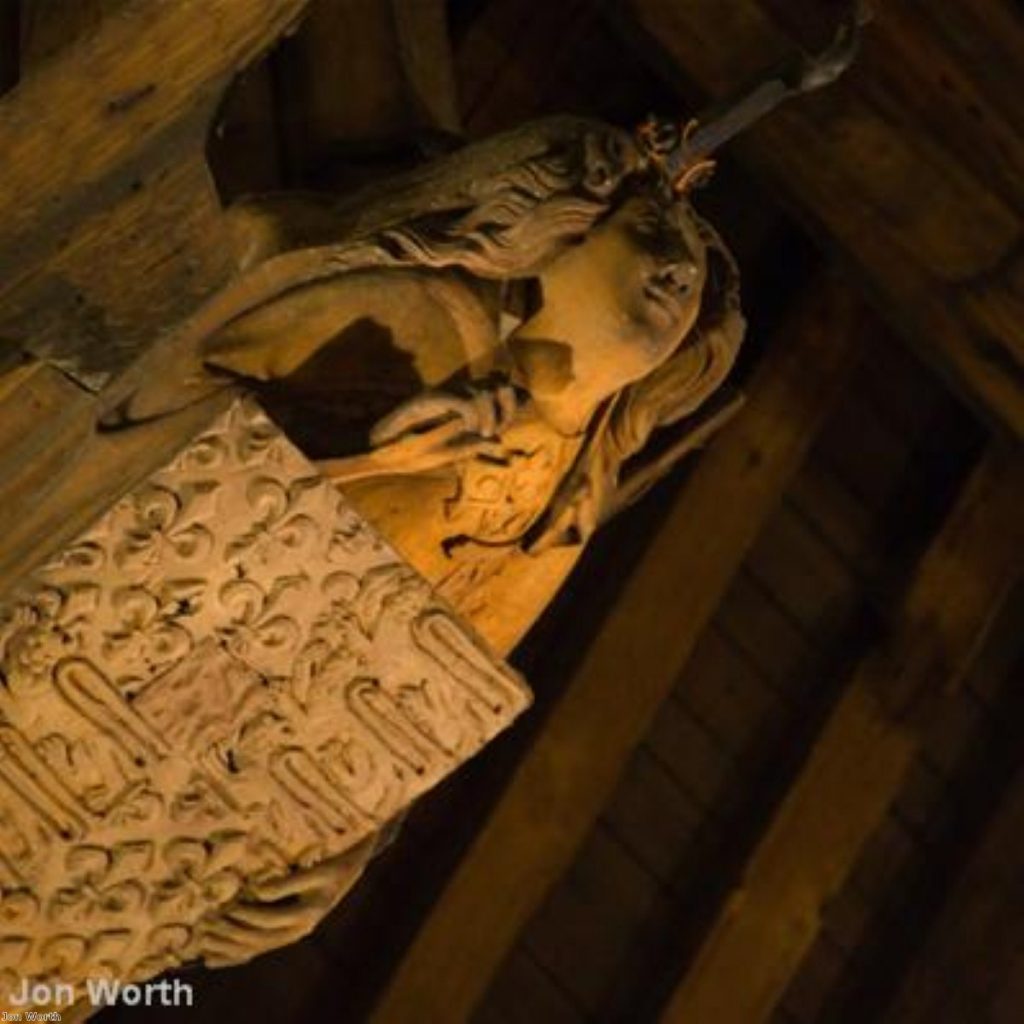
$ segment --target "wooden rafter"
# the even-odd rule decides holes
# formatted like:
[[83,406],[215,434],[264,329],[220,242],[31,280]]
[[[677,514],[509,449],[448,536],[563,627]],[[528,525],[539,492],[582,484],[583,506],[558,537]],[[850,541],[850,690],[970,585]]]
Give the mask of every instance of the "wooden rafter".
[[[1001,991],[1015,970],[1020,984],[1020,951],[1024,943],[1024,896],[1020,887],[1021,867],[1024,862],[1024,770],[1018,772],[964,870],[947,898],[943,909],[884,1020],[890,1024],[946,1024],[957,1020],[984,1019],[989,1011],[995,1019],[1011,1019],[1019,1010],[1019,993]],[[1000,1009],[1000,998],[1005,998],[1006,1006]]]
[[[967,163],[909,103],[885,108],[855,68],[848,79],[822,94],[776,112],[735,144],[738,155],[766,176],[783,200],[850,257],[883,309],[956,387],[1018,436],[1024,435],[1024,321],[1020,310],[1022,168],[1016,167],[1016,202],[1009,202]],[[792,48],[755,0],[621,0],[609,6],[626,32],[671,81],[690,81],[715,98],[731,95],[773,58]],[[891,17],[901,23],[888,33],[889,5],[878,5],[877,20],[887,45],[906,41],[915,26],[895,11]],[[989,144],[1000,167],[1020,157],[1019,147],[1006,150],[994,136]],[[1024,89],[1019,63],[1015,80],[1005,83],[1008,96]],[[934,89],[934,83],[914,80],[912,88]],[[864,47],[873,45],[869,30]]]
[[692,963],[685,970],[663,1016],[666,1023],[713,1020],[722,1024],[756,1024],[770,1019],[779,999],[818,934],[824,905],[840,890],[861,851],[897,795],[929,714],[964,675],[1013,583],[1021,576],[1024,541],[1020,512],[1024,498],[1024,464],[1017,456],[993,450],[981,461],[939,533],[922,558],[896,614],[891,635],[863,658],[817,739],[800,774],[783,799]]
[[355,152],[413,137],[417,132],[433,130],[456,132],[459,126],[454,77],[443,3],[438,0],[419,0],[412,4],[396,0],[323,0],[313,5],[299,32],[286,49],[281,88],[286,113],[284,126],[292,174],[313,174],[317,181],[324,176],[320,165],[338,156],[338,146]]
[[183,0],[169,4],[127,0],[112,15],[84,29],[73,44],[49,54],[0,100],[0,150],[4,155],[4,186],[0,196],[0,333],[74,368],[85,363],[88,382],[98,385],[166,322],[181,314],[223,280],[227,258],[217,229],[220,207],[202,156],[210,117],[228,78],[274,41],[301,13],[307,0]]

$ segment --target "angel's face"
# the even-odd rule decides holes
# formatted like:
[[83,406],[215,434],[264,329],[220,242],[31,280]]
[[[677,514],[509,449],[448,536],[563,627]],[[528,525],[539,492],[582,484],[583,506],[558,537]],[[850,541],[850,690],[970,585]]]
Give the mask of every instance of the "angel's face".
[[528,334],[558,342],[572,350],[572,377],[577,384],[611,392],[645,375],[666,359],[695,324],[706,274],[706,249],[688,206],[680,202],[669,205],[653,197],[638,196],[630,199],[588,233],[581,242],[561,255],[541,274],[543,306]]

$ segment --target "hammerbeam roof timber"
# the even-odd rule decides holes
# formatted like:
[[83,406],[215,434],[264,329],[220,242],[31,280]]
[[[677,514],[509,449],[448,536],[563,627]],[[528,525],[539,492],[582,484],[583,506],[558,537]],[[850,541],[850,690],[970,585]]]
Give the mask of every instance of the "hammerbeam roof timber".
[[730,894],[692,963],[685,969],[661,1019],[666,1023],[715,1020],[717,1024],[754,1024],[768,1020],[818,933],[826,903],[839,892],[860,853],[897,796],[928,718],[963,679],[1013,584],[1021,577],[1024,534],[1019,511],[1024,497],[1024,464],[995,446],[986,454],[959,496],[959,500],[917,566],[886,638],[864,656]]
[[[1024,195],[1020,145],[1008,148],[1000,141],[1006,133],[1002,117],[984,149],[1000,169],[995,189],[979,172],[979,157],[966,161],[920,113],[918,101],[903,103],[889,90],[880,92],[866,73],[856,67],[826,93],[780,110],[735,144],[739,156],[769,178],[789,206],[832,240],[857,267],[882,308],[957,389],[1018,437],[1024,435],[1024,260],[1019,213]],[[715,99],[734,93],[763,67],[766,55],[788,53],[792,46],[754,0],[622,0],[609,6],[618,22],[674,85],[695,85]],[[920,47],[913,34],[922,31],[893,5],[877,4],[876,21],[867,31],[864,46],[869,49],[876,34],[891,53]],[[946,54],[965,89],[973,87],[972,70]],[[1018,96],[1024,89],[1019,62],[1015,82],[1006,83],[1005,95]],[[1009,199],[1007,166],[1014,166],[1016,184]],[[914,81],[919,90],[935,89],[935,83]]]
[[[1006,977],[1016,975],[1019,990],[1021,972],[1019,952],[1024,944],[1024,898],[1020,884],[1020,867],[1024,859],[1024,769],[1018,769],[964,870],[960,874],[912,969],[906,976],[897,997],[884,1018],[884,1024],[934,1024],[941,1021],[982,1019],[984,1003],[994,1004],[991,1019],[1012,1020],[1015,1014],[1013,989],[1006,985]],[[960,999],[950,1001],[954,991]],[[1004,1013],[998,1004],[1005,1000]]]
[[[153,273],[165,273],[168,262],[203,278],[206,287],[217,282],[217,239],[209,233],[219,207],[201,157],[212,112],[227,81],[292,25],[301,14],[307,0],[129,0],[91,32],[31,70],[21,83],[0,101],[0,151],[3,155],[3,186],[0,203],[0,323],[35,314],[48,303],[59,306],[71,291],[80,306],[91,303],[88,279],[80,289],[73,279],[91,276],[85,268],[114,261],[121,293],[143,288]],[[96,309],[105,311],[115,288],[112,280],[97,288]],[[140,316],[140,309],[118,310],[115,302],[112,319]]]

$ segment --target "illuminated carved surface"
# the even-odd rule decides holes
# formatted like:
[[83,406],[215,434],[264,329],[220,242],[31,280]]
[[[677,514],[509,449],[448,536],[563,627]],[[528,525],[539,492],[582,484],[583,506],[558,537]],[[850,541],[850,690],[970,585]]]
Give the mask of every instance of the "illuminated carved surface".
[[73,982],[106,974],[138,980],[197,956],[199,927],[252,883],[314,864],[355,846],[479,748],[529,704],[528,689],[485,650],[250,401],[242,401],[37,573],[0,612],[0,998],[23,979]]

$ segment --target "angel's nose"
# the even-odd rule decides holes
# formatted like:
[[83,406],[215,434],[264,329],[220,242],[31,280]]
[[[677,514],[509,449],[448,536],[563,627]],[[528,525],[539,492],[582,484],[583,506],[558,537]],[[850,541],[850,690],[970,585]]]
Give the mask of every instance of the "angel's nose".
[[673,290],[686,293],[694,284],[698,275],[698,268],[696,263],[688,254],[686,257],[667,263],[661,268],[658,276],[662,283]]

